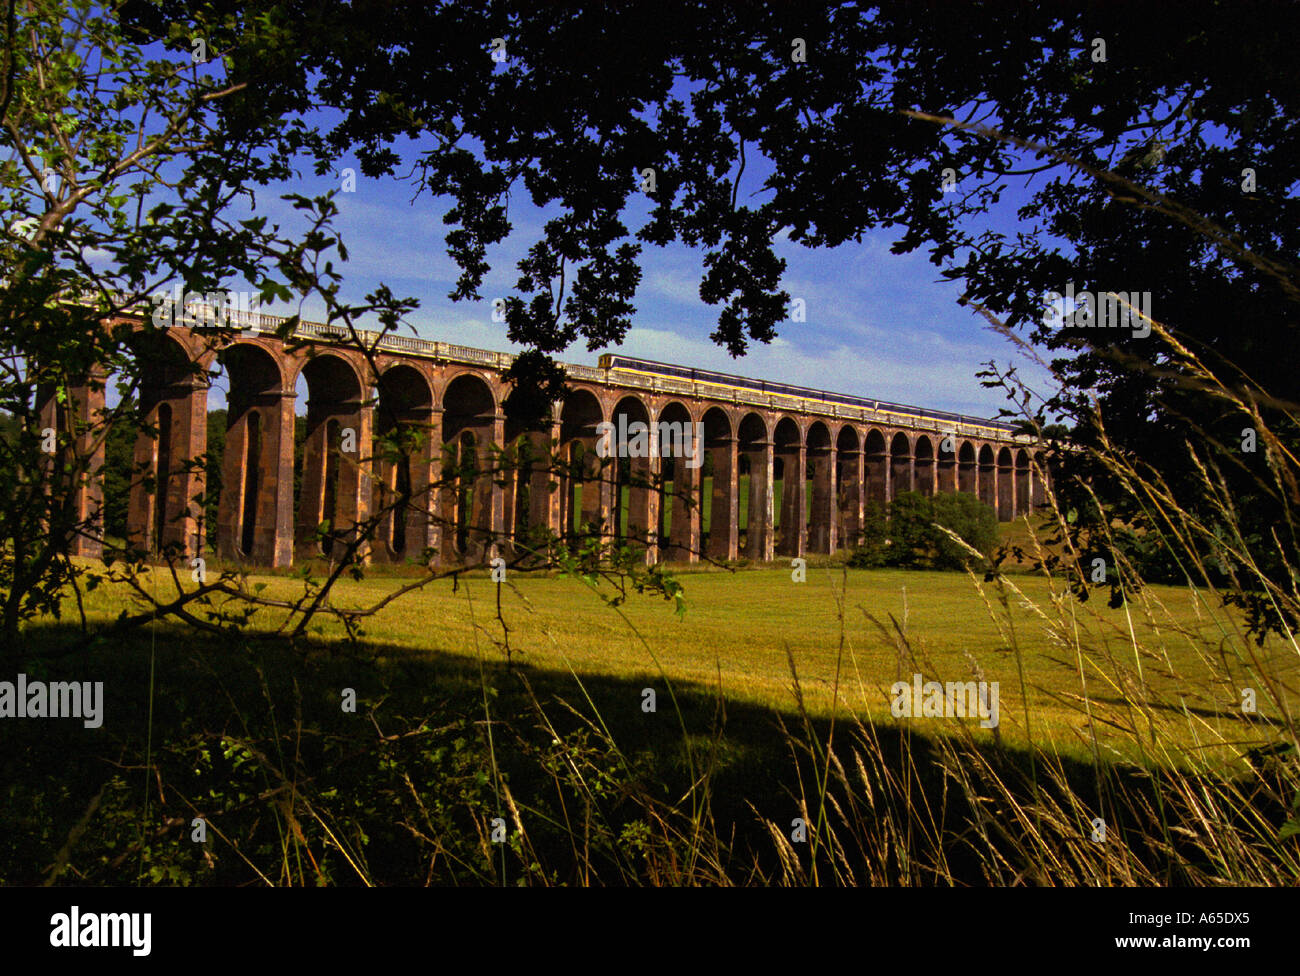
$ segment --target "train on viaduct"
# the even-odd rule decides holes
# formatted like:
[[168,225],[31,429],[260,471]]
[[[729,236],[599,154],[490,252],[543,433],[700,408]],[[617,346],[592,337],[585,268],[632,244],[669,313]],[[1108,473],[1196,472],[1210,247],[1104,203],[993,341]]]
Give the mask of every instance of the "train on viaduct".
[[[341,328],[300,320],[289,339],[279,337],[284,318],[192,304],[175,310],[166,329],[140,331],[153,348],[137,397],[152,430],[137,436],[127,515],[127,544],[147,552],[167,545],[189,557],[214,546],[219,558],[237,564],[278,568],[329,555],[337,540],[374,517],[380,522],[356,556],[370,562],[424,561],[453,566],[521,555],[542,528],[576,546],[591,536],[644,549],[647,562],[789,558],[850,547],[861,532],[866,505],[887,502],[903,491],[972,493],[1009,521],[1043,503],[1046,472],[1041,446],[1005,423],[608,354],[597,367],[567,364],[567,393],[539,429],[518,427],[503,412],[511,355],[395,334],[357,333],[369,355]],[[210,383],[223,373],[227,386],[227,431],[216,525],[204,525],[204,475]],[[694,459],[664,449],[624,459],[598,449],[603,432],[641,424],[650,432],[687,427],[701,434]],[[376,438],[400,425],[420,432],[414,452],[375,452]],[[87,384],[68,399],[83,420],[104,409],[103,385]],[[79,489],[78,508],[92,525],[102,504],[102,483],[92,477]],[[295,491],[295,415],[304,385],[306,437]],[[76,555],[103,555],[103,534],[92,530],[76,540]],[[102,440],[90,468],[103,468]]]

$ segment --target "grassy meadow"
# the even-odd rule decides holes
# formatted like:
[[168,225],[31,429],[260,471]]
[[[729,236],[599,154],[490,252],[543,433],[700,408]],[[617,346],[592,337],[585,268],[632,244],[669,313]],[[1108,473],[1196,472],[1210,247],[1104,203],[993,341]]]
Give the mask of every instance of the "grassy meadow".
[[[824,884],[1205,884],[1224,877],[1291,877],[1300,855],[1275,839],[1290,795],[1264,754],[1283,745],[1297,669],[1295,649],[1274,640],[1256,648],[1214,596],[1176,587],[1146,587],[1115,609],[1100,591],[1083,601],[1031,566],[1036,532],[1024,520],[1002,526],[1003,541],[1026,550],[991,581],[961,573],[847,569],[841,559],[809,558],[806,582],[794,582],[789,565],[671,567],[684,589],[684,611],[661,596],[616,591],[612,579],[514,572],[500,585],[478,570],[438,579],[355,621],[350,634],[331,614],[318,614],[305,638],[270,637],[288,611],[219,597],[206,609],[243,622],[220,635],[160,622],[115,632],[112,622],[145,609],[122,582],[98,585],[28,629],[19,666],[33,678],[105,681],[105,723],[94,730],[75,722],[15,723],[0,757],[0,776],[17,786],[0,809],[0,884]],[[892,717],[889,686],[916,673],[928,680],[998,682],[1000,724],[988,730],[975,718]],[[339,579],[330,597],[334,608],[370,607],[416,578],[417,568],[375,568]],[[241,584],[266,601],[295,601],[305,581],[281,573],[248,575]],[[165,604],[176,589],[169,573],[144,570],[138,584]],[[1208,799],[1229,810],[1205,839],[1196,833]],[[210,824],[209,844],[183,843],[195,816]],[[1087,840],[1098,814],[1112,827],[1111,847]],[[1258,687],[1258,712],[1243,714],[1240,688]]]
[[[928,681],[999,681],[1001,738],[1087,758],[1095,747],[1131,756],[1135,727],[1156,723],[1191,748],[1236,738],[1245,719],[1238,708],[1240,690],[1217,680],[1223,662],[1207,659],[1205,648],[1240,642],[1239,623],[1209,595],[1181,587],[1148,586],[1123,608],[1108,608],[1104,593],[1081,603],[1059,582],[1014,565],[1003,586],[961,573],[846,569],[841,561],[812,558],[805,582],[794,582],[788,565],[735,568],[674,566],[685,588],[686,610],[679,616],[667,601],[633,595],[615,609],[605,604],[612,591],[553,574],[512,573],[500,588],[481,571],[467,572],[405,595],[363,622],[359,642],[383,659],[473,662],[509,662],[526,671],[631,680],[647,684],[792,713],[801,705],[820,719],[844,713],[890,722],[890,685],[919,671]],[[375,567],[360,582],[343,576],[335,585],[331,602],[340,608],[374,605],[401,583],[392,570]],[[120,613],[140,610],[124,589],[101,588],[86,596],[87,616],[101,625]],[[248,582],[264,598],[291,600],[302,593],[302,582],[282,575],[250,576]],[[1258,650],[1259,660],[1287,675],[1300,670],[1296,652],[1274,640]],[[321,614],[311,631],[321,641],[343,641],[347,636],[341,623]],[[1024,519],[1002,526],[1004,541],[1030,548],[1033,533]],[[1126,701],[1125,687],[1140,687],[1153,704],[1147,715],[1135,714]],[[263,608],[249,624],[253,632],[271,628],[284,616]],[[159,575],[159,595],[169,599],[173,584]],[[938,733],[945,722],[918,718],[916,722]],[[970,720],[977,736],[994,736]],[[1240,662],[1243,687],[1250,662]]]

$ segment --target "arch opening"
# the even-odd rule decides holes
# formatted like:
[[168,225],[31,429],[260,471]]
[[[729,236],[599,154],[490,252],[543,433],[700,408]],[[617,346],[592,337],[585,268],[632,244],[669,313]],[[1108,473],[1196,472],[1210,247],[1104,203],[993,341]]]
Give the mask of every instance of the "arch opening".
[[935,459],[933,445],[929,437],[925,435],[919,435],[916,440],[914,448],[913,468],[914,474],[914,489],[924,495],[930,496],[935,493]]
[[378,534],[383,544],[377,547],[376,556],[398,562],[431,547],[434,510],[432,466],[440,447],[434,425],[433,392],[429,382],[421,371],[408,364],[397,364],[384,371],[377,380],[378,396],[374,449],[376,470],[374,508],[383,515]]
[[824,422],[817,420],[810,424],[807,433],[807,479],[810,483],[807,489],[809,497],[806,544],[809,552],[829,554],[835,548],[835,502],[836,498],[835,461],[829,428]]
[[221,470],[221,489],[217,523],[217,551],[222,557],[268,566],[290,566],[293,555],[293,514],[294,488],[290,463],[281,464],[282,445],[291,457],[294,422],[292,393],[286,393],[280,365],[266,348],[253,342],[236,342],[219,352],[220,373],[228,380],[225,446]]
[[1000,521],[1010,521],[1016,517],[1016,500],[1014,480],[1014,465],[1012,453],[1009,448],[1004,446],[997,453],[997,498],[996,507]]
[[1016,452],[1014,461],[1015,471],[1015,508],[1017,515],[1028,514],[1031,510],[1031,480],[1032,476],[1028,453],[1022,449]]
[[667,560],[692,562],[699,560],[702,521],[701,496],[703,481],[700,472],[701,466],[693,458],[695,421],[687,408],[677,400],[663,406],[655,420],[655,436],[661,467],[661,514],[660,541]]
[[[658,458],[652,455],[652,434],[649,411],[643,402],[635,396],[625,396],[614,406],[610,420],[614,431],[611,440],[615,449],[615,463],[609,467],[616,481],[613,487],[611,521],[613,534],[621,543],[650,551],[658,548],[656,524],[658,498],[654,482]],[[653,560],[653,552],[645,558]]]
[[443,393],[442,467],[443,485],[441,510],[442,558],[444,562],[483,563],[495,555],[504,521],[504,495],[495,481],[493,446],[500,448],[504,435],[504,419],[498,416],[498,406],[491,387],[481,376],[463,372],[448,383]]
[[170,480],[172,469],[173,412],[170,403],[164,402],[158,406],[157,417],[158,437],[156,459],[156,489],[153,510],[154,523],[152,535],[153,549],[157,551],[163,547],[168,521],[168,508]]
[[259,488],[260,460],[262,449],[261,413],[254,411],[247,417],[245,436],[245,455],[243,463],[245,473],[241,525],[242,529],[240,551],[246,558],[255,558],[255,546],[257,523],[257,507]]
[[758,561],[767,561],[773,557],[774,519],[772,500],[774,484],[774,460],[772,447],[763,418],[755,413],[748,413],[742,418],[737,430],[738,471],[737,491],[746,498],[746,503],[740,505],[738,513],[740,540],[746,558]]
[[980,501],[995,509],[997,508],[997,476],[994,451],[990,445],[986,444],[980,448],[978,455],[978,494]]
[[702,420],[704,437],[701,478],[705,547],[709,557],[722,561],[735,560],[739,555],[739,474],[738,443],[733,434],[731,420],[723,410],[713,407],[706,411]]
[[836,504],[837,532],[837,548],[850,548],[859,544],[861,539],[865,496],[864,483],[865,476],[864,459],[858,432],[851,425],[846,424],[840,430],[836,440],[835,482],[837,490]]
[[913,473],[913,460],[911,446],[906,435],[900,432],[892,438],[890,449],[890,461],[891,501],[900,494],[914,490]]
[[936,491],[946,493],[956,493],[959,489],[958,466],[958,446],[953,432],[949,431],[943,434],[937,445],[936,466]]
[[882,507],[889,501],[891,467],[888,446],[883,433],[876,429],[870,429],[867,434],[864,444],[864,461],[866,492],[866,503]]
[[562,531],[572,551],[577,551],[586,537],[604,538],[610,529],[611,487],[603,460],[609,460],[612,468],[614,459],[601,459],[597,453],[597,444],[600,437],[599,425],[605,420],[602,406],[596,396],[588,390],[578,389],[564,398],[560,418],[560,444],[565,473],[561,479],[561,521]]
[[806,539],[807,500],[806,495],[806,450],[797,424],[791,417],[782,417],[777,423],[773,432],[776,487],[776,509],[779,513],[776,529],[776,551],[780,556],[803,556]]
[[139,364],[138,400],[135,405],[140,426],[133,449],[133,473],[126,495],[126,536],[130,545],[155,553],[171,548],[192,556],[204,551],[206,530],[203,508],[199,501],[204,491],[204,474],[195,460],[207,450],[207,379],[183,344],[170,333],[138,332],[128,342]]
[[974,447],[969,441],[965,441],[960,446],[958,454],[958,491],[964,493],[977,494],[977,470],[976,453]]

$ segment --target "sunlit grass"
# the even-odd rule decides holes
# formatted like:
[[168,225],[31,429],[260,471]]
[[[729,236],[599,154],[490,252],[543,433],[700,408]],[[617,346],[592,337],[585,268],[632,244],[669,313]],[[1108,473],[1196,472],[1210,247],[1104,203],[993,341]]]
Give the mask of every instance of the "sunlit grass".
[[[1079,759],[1091,756],[1092,731],[1103,748],[1133,758],[1135,730],[1161,725],[1165,740],[1196,749],[1239,739],[1247,734],[1237,704],[1240,691],[1219,680],[1223,662],[1208,661],[1204,652],[1237,626],[1228,614],[1188,588],[1153,586],[1141,591],[1128,607],[1107,608],[1103,594],[1082,604],[1044,577],[1018,574],[1004,611],[997,586],[959,573],[845,569],[834,565],[811,565],[805,582],[795,583],[788,567],[682,573],[688,608],[680,619],[665,601],[632,596],[614,614],[581,580],[513,572],[500,590],[500,612],[507,626],[511,660],[526,668],[701,686],[733,700],[791,713],[796,705],[789,662],[796,667],[804,705],[813,716],[848,715],[890,724],[889,685],[918,671],[928,680],[999,682],[1000,736],[1009,745],[1035,744]],[[503,632],[497,617],[498,586],[475,571],[431,584],[363,620],[361,642],[384,657],[504,659]],[[393,576],[378,569],[359,581],[341,578],[330,597],[334,607],[361,607],[378,601],[394,588]],[[91,620],[106,621],[124,610],[139,611],[124,588],[103,587],[86,597]],[[302,593],[303,581],[283,576],[249,576],[248,584],[270,599],[292,599]],[[312,636],[338,642],[347,636],[338,621],[322,613],[312,624]],[[1282,675],[1297,672],[1295,656],[1269,643],[1260,651]],[[273,628],[284,612],[262,608],[254,618],[253,629]],[[1139,685],[1152,706],[1137,714],[1124,700]],[[978,741],[995,735],[973,719],[968,722]],[[915,719],[927,731],[941,732],[945,722]],[[159,574],[157,586],[165,599],[173,584]],[[1061,619],[1076,631],[1071,642],[1063,640]],[[1056,620],[1043,616],[1042,607],[1057,608]]]

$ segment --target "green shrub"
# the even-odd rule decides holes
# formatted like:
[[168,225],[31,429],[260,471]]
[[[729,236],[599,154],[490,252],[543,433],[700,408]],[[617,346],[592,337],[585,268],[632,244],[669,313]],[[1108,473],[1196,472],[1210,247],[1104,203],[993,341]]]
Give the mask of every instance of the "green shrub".
[[848,562],[849,567],[862,569],[877,568],[886,566],[890,547],[885,508],[878,502],[872,501],[865,504],[863,526]]
[[[997,517],[994,509],[973,495],[957,493],[941,493],[931,498],[932,522],[945,527],[956,533],[963,541],[986,557],[990,555],[999,538]],[[961,569],[972,559],[970,553],[932,525],[930,529],[933,541],[932,566],[941,569]]]
[[934,545],[934,532],[931,526],[933,519],[933,507],[928,497],[918,492],[904,492],[896,496],[889,506],[888,515],[888,527],[889,545],[887,561],[889,565],[907,568],[923,568],[929,565],[931,551]]
[[888,514],[875,502],[867,506],[862,542],[853,552],[848,564],[854,568],[877,568],[883,566],[911,568],[962,569],[972,558],[966,550],[937,528],[936,524],[948,528],[974,549],[987,556],[998,542],[997,515],[991,507],[969,494],[941,494],[930,497],[914,491],[899,494],[888,508]]

